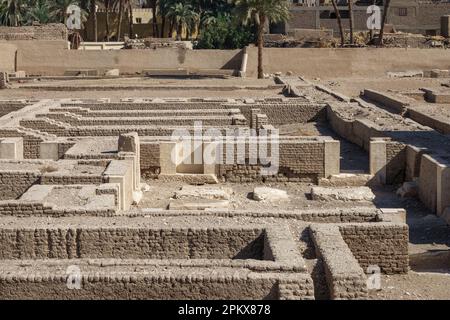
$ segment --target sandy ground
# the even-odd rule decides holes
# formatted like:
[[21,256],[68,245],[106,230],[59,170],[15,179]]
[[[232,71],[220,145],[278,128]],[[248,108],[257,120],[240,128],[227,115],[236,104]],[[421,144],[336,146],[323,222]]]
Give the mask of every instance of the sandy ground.
[[[53,99],[70,98],[83,98],[87,99],[102,98],[109,98],[116,101],[123,98],[134,97],[201,97],[246,98],[255,98],[281,96],[281,89],[276,87],[273,79],[263,79],[259,80],[255,79],[238,78],[224,79],[162,79],[142,78],[135,78],[105,79],[97,80],[49,80],[35,81],[24,83],[13,83],[12,88],[7,90],[0,90],[0,99],[42,99],[49,98]],[[56,88],[61,87],[65,90],[52,90],[38,87],[49,87]],[[102,90],[102,86],[107,87],[108,89]]]
[[450,300],[450,273],[418,273],[411,270],[407,275],[382,275],[381,282],[382,289],[378,291],[370,291],[369,299],[384,300]]
[[331,88],[336,91],[344,94],[350,97],[358,96],[361,91],[366,88],[383,91],[391,90],[394,91],[410,91],[425,87],[430,88],[440,88],[442,83],[449,81],[444,79],[420,78],[391,78],[386,76],[384,77],[360,77],[356,76],[354,77],[342,77],[317,79],[311,79],[311,82],[321,84]]
[[[260,202],[256,201],[251,198],[254,188],[262,185],[257,183],[228,183],[224,184],[216,185],[217,188],[224,187],[232,188],[232,195],[230,201],[229,209],[263,211],[277,210],[325,208],[336,208],[336,206],[348,208],[352,208],[357,206],[366,207],[376,207],[369,202],[361,202],[357,203],[349,202],[325,202],[309,200],[309,195],[313,184],[284,183],[264,183],[265,187],[275,188],[287,191],[290,199],[271,202]],[[181,188],[185,184],[181,182],[160,182],[156,180],[148,180],[151,190],[145,193],[139,207],[144,208],[167,208],[175,192]],[[214,188],[215,184],[210,186]]]

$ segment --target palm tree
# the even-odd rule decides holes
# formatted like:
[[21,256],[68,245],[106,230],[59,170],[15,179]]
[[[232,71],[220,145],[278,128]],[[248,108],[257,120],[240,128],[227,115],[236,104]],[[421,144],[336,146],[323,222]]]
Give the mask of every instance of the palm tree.
[[106,41],[109,41],[110,37],[110,28],[109,13],[111,4],[111,0],[103,0],[103,3],[105,7],[105,17],[106,23],[105,21],[106,33]]
[[191,32],[195,26],[198,19],[198,14],[193,10],[191,5],[186,5],[180,2],[176,3],[169,8],[167,15],[167,17],[171,19],[174,26],[176,26],[177,34],[177,40],[181,40],[182,36],[183,29],[186,30],[186,41],[189,37]]
[[42,24],[48,23],[52,22],[51,18],[50,9],[48,2],[45,0],[36,0],[32,7],[27,10],[26,16],[27,24],[31,24],[34,22],[38,22]]
[[157,14],[158,0],[147,0],[147,4],[152,10],[152,17],[153,15],[152,22],[152,33],[153,37],[157,37],[159,33],[158,29],[157,18]]
[[124,1],[126,0],[115,0],[114,4],[114,8],[115,10],[118,9],[118,18],[116,35],[117,41],[120,41],[121,33],[121,28],[123,15],[124,5]]
[[340,34],[341,43],[341,47],[343,47],[345,43],[345,39],[343,27],[340,12],[336,3],[336,0],[331,0],[335,13],[337,21]]
[[77,1],[71,0],[54,0],[54,2],[51,6],[50,8],[51,12],[51,17],[57,21],[60,22],[65,23],[66,17],[66,13],[69,6],[73,4],[77,5],[78,3]]
[[354,27],[353,16],[353,0],[347,0],[348,2],[349,20],[350,38],[350,44],[354,44],[354,36],[353,31]]
[[132,38],[134,37],[133,22],[133,13],[132,2],[130,1],[128,1],[128,5],[129,23],[129,34],[130,38]]
[[0,23],[4,25],[11,26],[19,26],[21,23],[26,11],[25,3],[21,0],[3,0],[0,4]]
[[90,0],[89,5],[89,13],[90,13],[93,25],[94,41],[95,42],[99,41],[98,40],[97,20],[97,15],[96,10],[97,12],[96,0]]
[[271,22],[275,23],[289,20],[289,3],[285,0],[235,0],[236,10],[242,21],[245,25],[252,20],[258,26],[257,31],[258,61],[258,78],[260,79],[264,77],[263,68],[263,62],[264,30],[266,22]]
[[390,5],[391,0],[384,0],[384,6],[382,19],[381,28],[379,35],[379,45],[382,46],[384,45],[383,41],[384,33],[384,29],[388,12]]
[[[159,9],[158,12],[161,17],[161,24],[160,37],[163,38],[165,37],[164,33],[165,31],[166,21],[168,17],[167,16],[170,7],[174,4],[174,0],[160,0],[158,1],[158,5]],[[173,32],[173,25],[172,23],[169,32],[168,37],[171,37]]]

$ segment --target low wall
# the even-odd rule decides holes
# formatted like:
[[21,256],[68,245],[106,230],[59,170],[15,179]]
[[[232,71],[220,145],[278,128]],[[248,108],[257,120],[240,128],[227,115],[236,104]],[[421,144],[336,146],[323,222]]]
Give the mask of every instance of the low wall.
[[444,158],[440,156],[428,154],[421,155],[420,168],[420,173],[418,178],[419,198],[428,208],[439,215],[442,215],[447,207],[450,207],[450,180],[449,176],[450,168],[450,161],[448,157]]
[[23,157],[26,159],[40,159],[40,143],[42,142],[42,138],[34,135],[23,132],[17,129],[4,129],[0,128],[0,138],[15,137],[23,137],[23,153],[24,151]]
[[[231,259],[235,257],[258,259],[262,258],[263,243],[261,230],[240,228],[228,229],[194,230],[196,229],[174,230],[147,229],[143,231],[138,228],[127,228],[77,229],[68,228],[64,229],[36,229],[32,228],[23,230],[7,229],[2,229],[0,239],[0,260],[7,259],[44,259],[53,258],[62,259],[85,258],[123,258],[146,259]],[[260,241],[254,241],[261,237]]]
[[[60,40],[42,40],[38,41],[16,40],[7,42],[18,48],[17,69],[25,71],[29,74],[50,75],[63,75],[65,70],[72,69],[96,69],[101,72],[108,69],[119,68],[122,74],[141,72],[145,69],[173,69],[177,68],[196,69],[228,69],[239,70],[241,66],[242,55],[241,50],[189,50],[173,48],[160,48],[156,50],[105,50],[101,51],[67,50],[67,42]],[[264,48],[264,69],[265,73],[285,72],[289,71],[309,77],[364,76],[379,76],[384,75],[389,71],[401,71],[415,69],[447,69],[450,51],[437,49],[359,48]],[[257,74],[257,49],[251,46],[248,50],[249,55],[246,75],[254,78]],[[9,58],[7,65],[11,69],[13,60]]]
[[[0,106],[0,117],[1,117],[10,113],[13,112],[17,111],[25,107],[25,104],[15,103],[1,103]],[[1,62],[1,57],[0,59],[0,64]],[[1,66],[0,68],[1,70]]]
[[297,103],[293,102],[289,103],[278,103],[280,102],[272,103],[268,102],[268,103],[245,104],[231,105],[229,106],[233,108],[238,108],[249,122],[251,118],[251,109],[259,109],[261,113],[267,115],[269,123],[275,126],[287,124],[293,124],[304,123],[314,121],[326,120],[326,106],[319,104],[313,104]]
[[13,72],[16,70],[16,55],[17,47],[13,44],[8,43],[0,41],[0,71]]
[[371,265],[377,265],[381,270],[381,272],[388,274],[407,273],[409,268],[408,242],[409,238],[408,226],[405,224],[397,224],[384,222],[382,223],[367,223],[348,225],[343,224],[338,227],[344,240],[363,269]]
[[16,199],[20,197],[25,191],[33,185],[39,182],[41,174],[36,171],[0,171],[0,200],[5,200]]
[[[279,142],[278,151],[279,168],[277,174],[267,174],[263,175],[261,172],[265,166],[264,164],[248,162],[250,155],[246,155],[246,159],[245,163],[239,163],[235,153],[235,160],[233,164],[219,164],[217,170],[217,175],[224,180],[232,182],[248,182],[255,181],[278,182],[308,182],[317,183],[318,179],[325,177],[328,169],[339,162],[339,152],[334,152],[325,148],[328,141],[312,140],[284,140],[281,138]],[[266,160],[271,160],[270,152],[272,146],[267,146],[268,155]],[[224,159],[226,159],[226,148],[224,148]],[[336,174],[339,170],[336,171],[328,174]],[[247,145],[244,150],[250,150]],[[235,149],[239,148],[236,145]]]
[[447,119],[447,121],[443,121],[438,118],[435,116],[430,116],[421,111],[416,110],[412,108],[410,108],[409,107],[407,116],[411,119],[425,126],[427,126],[434,129],[443,134],[450,134],[450,123]]
[[62,40],[67,41],[68,35],[68,30],[66,26],[61,23],[52,23],[48,24],[27,26],[12,27],[6,26],[0,26],[0,39],[3,40],[56,40]]
[[332,225],[311,225],[310,230],[311,235],[316,251],[316,256],[322,261],[329,293],[329,299],[363,299],[367,298],[367,292],[366,277],[363,270],[360,266],[347,245],[344,241],[337,226]]
[[370,149],[370,142],[371,138],[378,137],[386,137],[383,133],[377,129],[377,125],[371,121],[366,119],[362,119],[350,120],[344,118],[334,109],[332,105],[327,105],[327,118],[330,125],[333,130],[339,135],[349,141],[359,146],[369,153]]
[[[450,50],[432,49],[372,48],[264,48],[263,60],[264,70],[265,73],[285,72],[291,71],[295,74],[299,74],[308,77],[334,77],[338,76],[342,77],[349,76],[380,76],[384,75],[389,71],[422,70],[437,69],[448,69],[448,62],[450,58]],[[257,48],[251,46],[248,50],[248,55],[247,76],[254,77],[257,75]]]
[[241,50],[189,50],[173,48],[161,48],[154,50],[105,50],[99,51],[71,50],[63,49],[61,41],[40,41],[36,42],[18,43],[19,48],[17,62],[17,68],[33,75],[64,75],[65,70],[76,69],[97,69],[100,73],[110,69],[119,69],[122,74],[134,74],[145,69],[174,69],[179,68],[194,69],[240,69],[241,61]]

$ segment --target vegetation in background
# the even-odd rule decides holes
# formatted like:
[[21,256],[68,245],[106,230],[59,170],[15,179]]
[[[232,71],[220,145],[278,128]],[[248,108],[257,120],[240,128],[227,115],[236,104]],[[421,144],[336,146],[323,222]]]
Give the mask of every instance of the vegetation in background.
[[216,17],[211,16],[207,16],[208,22],[203,24],[202,30],[196,43],[195,47],[199,49],[231,49],[242,48],[255,41],[254,26],[247,26],[240,24],[236,21],[232,21],[230,13],[225,15],[220,15]]
[[288,20],[290,15],[289,10],[289,2],[286,0],[235,0],[235,12],[244,25],[249,23],[253,23],[257,26],[257,30],[256,34],[258,51],[258,78],[264,78],[263,69],[263,59],[264,35],[266,24],[271,23],[276,23],[286,21]]

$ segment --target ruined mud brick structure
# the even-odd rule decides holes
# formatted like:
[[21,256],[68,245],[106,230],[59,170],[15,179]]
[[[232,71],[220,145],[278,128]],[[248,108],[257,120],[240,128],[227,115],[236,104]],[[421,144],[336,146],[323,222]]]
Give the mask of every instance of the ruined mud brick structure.
[[[448,1],[406,0],[391,0],[390,7],[387,18],[387,23],[392,25],[398,31],[431,35],[438,35],[441,29],[440,22],[441,16],[450,14],[450,4]],[[302,6],[300,1],[296,0],[292,0],[291,13],[292,17],[285,27],[286,31],[298,29],[330,29],[339,34],[339,30],[331,1],[317,1],[317,5],[313,6]],[[353,8],[353,18],[355,30],[363,31],[367,31],[367,20],[369,16],[367,13],[368,6],[372,5],[374,1],[368,0],[366,1],[358,1]],[[342,22],[345,29],[349,29],[349,15],[347,5],[343,2],[340,8],[342,18]],[[381,11],[384,9],[380,6]]]
[[[408,234],[404,210],[366,206],[322,208],[303,208],[288,210],[242,210],[215,206],[214,210],[184,207],[157,210],[137,205],[145,193],[144,178],[147,184],[179,181],[189,184],[227,184],[237,182],[281,182],[339,187],[349,186],[397,184],[417,177],[419,189],[433,192],[421,192],[421,200],[440,215],[449,205],[447,167],[436,164],[435,145],[441,145],[440,157],[445,158],[447,138],[429,127],[417,133],[420,125],[412,120],[406,124],[402,116],[380,109],[373,115],[352,116],[371,106],[363,98],[353,102],[337,93],[292,79],[278,79],[294,89],[295,98],[235,99],[203,99],[195,98],[100,100],[58,100],[30,101],[0,118],[0,188],[0,298],[131,299],[188,299],[362,299],[368,296],[367,275],[374,266],[386,274],[407,273],[409,269]],[[232,163],[208,163],[204,157],[196,164],[184,163],[185,158],[193,158],[196,150],[172,138],[177,128],[192,133],[200,120],[203,135],[192,143],[199,148],[207,148],[214,142],[208,130],[213,128],[224,135],[227,130],[239,129],[245,132],[253,129],[260,135],[293,125],[326,124],[333,131],[316,136],[280,132],[278,143],[279,169],[276,174],[262,175],[265,163],[249,161],[255,154],[247,141],[241,141],[244,152],[243,163],[234,158]],[[346,139],[367,152],[367,173],[354,169],[350,175],[341,168],[341,145]],[[424,151],[416,138],[423,131],[437,140]],[[375,118],[381,114],[396,121],[398,130],[381,126]],[[74,285],[79,284],[78,289],[68,290],[68,283]]]
[[5,89],[7,86],[9,80],[8,77],[8,73],[4,72],[0,72],[0,89]]
[[12,27],[0,26],[0,40],[8,40],[12,41],[23,40],[62,40],[67,41],[68,37],[68,32],[67,27],[63,24],[55,23],[57,24],[49,24],[28,26]]

